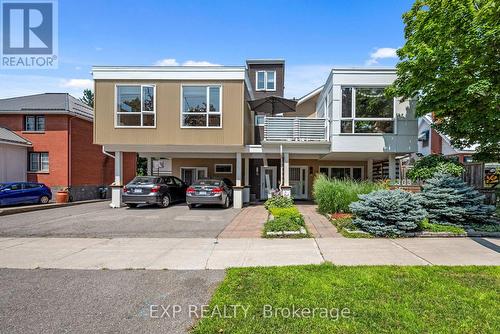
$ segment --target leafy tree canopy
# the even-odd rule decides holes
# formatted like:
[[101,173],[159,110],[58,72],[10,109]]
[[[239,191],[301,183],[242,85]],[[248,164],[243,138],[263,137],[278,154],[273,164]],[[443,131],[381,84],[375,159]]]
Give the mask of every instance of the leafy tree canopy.
[[479,143],[475,159],[486,161],[500,161],[500,0],[417,0],[409,11],[403,15],[406,44],[396,52],[401,60],[397,65],[398,78],[388,90],[389,95],[403,97],[404,99],[415,98],[418,117],[433,112],[437,120],[434,128],[450,137],[453,145],[461,148]]
[[84,103],[88,105],[88,106],[93,108],[94,104],[94,93],[89,89],[84,89],[83,93],[83,97],[79,99]]
[[454,158],[449,158],[442,155],[433,154],[424,157],[416,161],[412,168],[408,172],[408,177],[413,181],[422,180],[426,180],[432,178],[436,174],[440,172],[449,174],[453,176],[460,176],[464,169],[462,165],[458,161],[458,159]]

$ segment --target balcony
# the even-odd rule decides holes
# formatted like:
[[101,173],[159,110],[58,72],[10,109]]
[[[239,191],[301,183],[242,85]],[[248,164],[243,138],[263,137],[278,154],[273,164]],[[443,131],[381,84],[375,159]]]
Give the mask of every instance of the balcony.
[[264,142],[295,142],[299,143],[316,142],[328,142],[328,123],[326,119],[322,118],[310,118],[288,117],[266,117],[264,124]]

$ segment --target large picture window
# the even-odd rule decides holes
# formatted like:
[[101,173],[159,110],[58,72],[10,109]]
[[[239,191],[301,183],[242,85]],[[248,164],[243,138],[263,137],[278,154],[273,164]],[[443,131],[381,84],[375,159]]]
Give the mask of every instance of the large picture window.
[[49,170],[49,154],[46,152],[30,152],[28,156],[28,168],[30,172],[48,172]]
[[350,166],[346,167],[342,167],[320,167],[320,173],[321,173],[331,178],[340,179],[346,179],[363,180],[363,167]]
[[118,127],[156,127],[155,89],[155,85],[120,85],[116,87],[117,96],[116,125]]
[[380,87],[375,88],[357,87],[343,87],[342,92],[341,129],[341,133],[394,133],[394,99],[388,98],[384,95],[384,88]]
[[222,125],[222,113],[221,109],[222,101],[221,86],[182,86],[182,108],[181,123],[182,127],[205,128],[220,128]]

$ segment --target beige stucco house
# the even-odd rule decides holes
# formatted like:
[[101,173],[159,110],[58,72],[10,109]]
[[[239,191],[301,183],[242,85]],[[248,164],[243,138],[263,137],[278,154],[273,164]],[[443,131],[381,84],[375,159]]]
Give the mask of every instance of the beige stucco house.
[[385,97],[382,90],[396,79],[395,69],[367,68],[334,68],[324,85],[297,100],[283,99],[285,70],[285,60],[256,59],[247,61],[246,66],[170,67],[166,66],[130,67],[94,67],[95,103],[94,142],[103,146],[106,151],[115,152],[115,181],[119,186],[121,181],[120,157],[122,152],[137,152],[148,159],[148,173],[153,174],[171,174],[189,183],[203,177],[227,177],[234,181],[234,206],[241,207],[249,199],[266,199],[272,190],[280,188],[299,200],[311,198],[312,181],[317,173],[324,173],[332,177],[362,179],[396,179],[398,174],[397,159],[417,150],[417,125],[412,103]]

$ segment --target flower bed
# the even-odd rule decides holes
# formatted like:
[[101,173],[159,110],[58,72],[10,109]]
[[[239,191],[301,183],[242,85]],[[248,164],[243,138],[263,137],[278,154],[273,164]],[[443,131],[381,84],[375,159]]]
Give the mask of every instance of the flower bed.
[[303,216],[300,213],[297,208],[293,203],[293,200],[279,195],[277,195],[266,201],[265,206],[268,209],[269,217],[264,226],[263,236],[268,238],[279,237],[309,237],[309,234],[306,228]]

